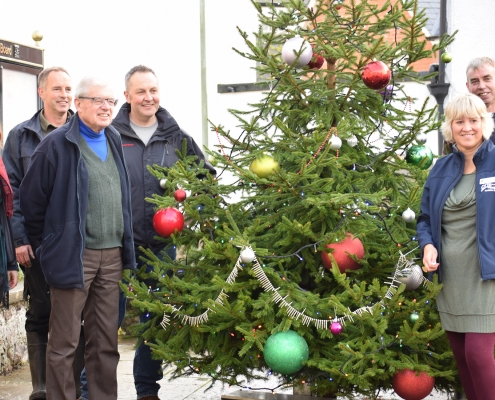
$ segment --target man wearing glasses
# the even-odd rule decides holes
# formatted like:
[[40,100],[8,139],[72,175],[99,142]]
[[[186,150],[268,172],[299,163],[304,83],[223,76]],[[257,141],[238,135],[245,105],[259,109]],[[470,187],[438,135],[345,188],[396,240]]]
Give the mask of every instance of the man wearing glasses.
[[[62,126],[72,117],[73,113],[70,109],[73,97],[71,79],[67,71],[61,67],[52,67],[42,70],[38,77],[38,93],[43,102],[44,108],[39,111],[30,119],[19,124],[11,130],[6,140],[3,155],[3,159],[14,194],[14,215],[12,219],[13,233],[16,249],[16,257],[25,275],[24,284],[24,294],[29,303],[26,313],[26,320],[25,325],[28,348],[28,354],[33,390],[29,398],[31,400],[46,398],[45,381],[45,357],[48,338],[50,310],[50,292],[39,264],[39,260],[35,256],[22,221],[23,217],[19,204],[19,188],[28,168],[32,154],[39,143],[49,134],[58,127]],[[82,332],[74,361],[74,376],[77,382],[83,365],[84,355],[84,337]]]
[[35,246],[36,253],[47,282],[50,286],[52,310],[50,318],[50,331],[47,350],[46,394],[49,399],[76,399],[76,389],[71,370],[80,332],[81,312],[84,318],[86,342],[85,366],[90,399],[117,400],[118,322],[119,283],[124,268],[135,269],[135,260],[132,228],[129,178],[125,164],[120,136],[110,125],[116,100],[108,83],[94,78],[85,78],[79,84],[75,93],[76,115],[65,125],[53,132],[41,142],[33,154],[30,166],[20,188],[20,205],[28,238]]

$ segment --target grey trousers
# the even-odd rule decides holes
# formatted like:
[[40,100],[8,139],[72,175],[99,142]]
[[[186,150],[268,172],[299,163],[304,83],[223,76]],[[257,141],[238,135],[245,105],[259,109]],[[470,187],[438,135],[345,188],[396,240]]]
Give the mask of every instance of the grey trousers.
[[90,399],[101,400],[117,400],[117,366],[119,361],[118,344],[118,325],[119,283],[122,277],[122,264],[121,247],[101,250],[85,249],[83,258],[84,272],[84,289],[59,289],[51,286],[51,303],[50,328],[47,350],[46,387],[48,400],[75,400],[76,390],[72,370],[75,350],[78,344],[81,326],[81,313],[83,313],[86,342],[85,357],[86,374]]

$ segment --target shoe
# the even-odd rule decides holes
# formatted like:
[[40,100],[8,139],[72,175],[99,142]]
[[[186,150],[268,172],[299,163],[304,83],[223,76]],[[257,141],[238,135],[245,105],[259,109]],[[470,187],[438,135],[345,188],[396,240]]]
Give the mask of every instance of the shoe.
[[141,400],[159,400],[161,399],[157,396],[153,395],[149,396],[146,396],[142,398],[138,399]]

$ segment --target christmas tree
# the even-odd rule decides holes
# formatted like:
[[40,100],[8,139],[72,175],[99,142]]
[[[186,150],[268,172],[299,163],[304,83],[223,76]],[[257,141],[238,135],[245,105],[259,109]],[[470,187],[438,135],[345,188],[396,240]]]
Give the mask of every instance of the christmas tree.
[[[423,187],[433,155],[424,144],[426,136],[439,130],[435,106],[427,102],[412,110],[410,97],[399,82],[420,79],[412,67],[420,60],[432,57],[453,40],[446,36],[430,49],[422,31],[427,18],[414,1],[400,0],[389,2],[367,0],[321,1],[309,9],[302,0],[288,0],[282,8],[252,2],[259,14],[260,30],[251,35],[239,30],[250,50],[238,54],[256,62],[258,73],[271,82],[261,101],[246,110],[231,110],[240,123],[233,129],[212,120],[212,127],[218,138],[217,148],[208,155],[218,174],[214,177],[183,148],[179,161],[173,168],[150,167],[166,193],[148,200],[156,204],[155,229],[180,251],[182,258],[161,261],[145,248],[142,255],[153,268],[151,273],[140,272],[140,280],[130,277],[126,292],[135,308],[149,316],[142,339],[148,341],[156,357],[176,366],[175,375],[202,373],[229,384],[248,388],[250,380],[278,373],[281,385],[308,385],[317,396],[351,396],[361,394],[375,399],[382,390],[394,388],[401,397],[408,390],[420,390],[403,376],[413,370],[412,379],[421,379],[443,391],[452,392],[458,388],[455,365],[436,310],[435,297],[442,286],[422,276],[414,226]],[[142,280],[152,278],[159,282],[156,289],[149,288]]]

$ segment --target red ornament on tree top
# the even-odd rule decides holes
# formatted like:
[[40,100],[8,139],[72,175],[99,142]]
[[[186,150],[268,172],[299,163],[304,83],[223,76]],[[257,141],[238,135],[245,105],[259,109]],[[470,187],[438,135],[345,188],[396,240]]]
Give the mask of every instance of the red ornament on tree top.
[[374,61],[367,64],[364,68],[362,72],[362,79],[365,85],[370,88],[376,90],[381,90],[389,84],[391,77],[391,71],[389,67],[384,63],[380,61]]
[[427,397],[433,389],[435,382],[435,378],[430,376],[424,372],[418,373],[408,369],[406,369],[396,373],[392,379],[392,386],[397,395],[406,400],[421,400]]
[[158,210],[155,214],[153,218],[153,226],[155,230],[159,235],[167,238],[171,236],[174,232],[178,232],[182,231],[184,224],[184,217],[180,211],[171,207],[166,208]]
[[321,68],[323,65],[325,60],[323,56],[322,56],[318,53],[314,51],[315,45],[316,44],[311,44],[312,50],[313,50],[313,54],[311,59],[308,64],[307,64],[309,68],[314,69],[316,70]]
[[[335,243],[327,244],[325,248],[334,249],[331,253],[337,264],[341,273],[345,273],[346,270],[354,270],[359,269],[361,265],[355,260],[348,255],[354,255],[359,259],[363,259],[365,252],[364,247],[361,241],[350,233],[346,233],[346,237],[343,241]],[[332,261],[328,251],[322,251],[321,256],[324,266],[328,269],[332,269]]]

